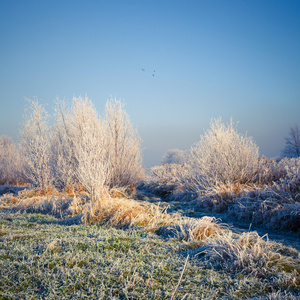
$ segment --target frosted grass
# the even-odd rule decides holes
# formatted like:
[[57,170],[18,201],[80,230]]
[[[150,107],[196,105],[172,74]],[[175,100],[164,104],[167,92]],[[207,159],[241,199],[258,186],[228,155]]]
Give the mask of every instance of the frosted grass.
[[[205,255],[197,255],[205,248],[197,247],[184,243],[180,238],[170,238],[145,231],[140,228],[132,228],[127,231],[110,227],[104,227],[97,224],[62,226],[60,220],[48,215],[30,214],[8,214],[0,211],[0,295],[1,299],[136,299],[171,299],[182,273],[187,255],[190,257],[174,299],[244,299],[285,293],[285,299],[294,299],[299,291],[299,283],[289,282],[296,277],[286,272],[273,273],[269,276],[258,277],[252,274],[245,274],[213,265]],[[265,299],[278,299],[273,297]]]

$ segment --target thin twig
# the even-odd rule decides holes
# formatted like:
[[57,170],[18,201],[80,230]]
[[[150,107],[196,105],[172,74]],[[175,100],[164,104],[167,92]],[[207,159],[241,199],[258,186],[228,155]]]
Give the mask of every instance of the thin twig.
[[189,257],[189,254],[186,259],[185,264],[183,269],[178,283],[172,296],[170,300],[174,300],[175,298],[175,296],[179,287],[184,273],[186,268]]

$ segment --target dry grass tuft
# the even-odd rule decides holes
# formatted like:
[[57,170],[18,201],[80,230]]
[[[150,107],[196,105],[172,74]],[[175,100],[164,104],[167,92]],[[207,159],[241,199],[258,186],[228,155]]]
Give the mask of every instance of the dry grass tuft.
[[168,214],[157,206],[148,204],[141,204],[135,200],[124,198],[106,198],[96,201],[92,210],[88,208],[84,211],[84,216],[85,222],[95,222],[102,223],[120,228],[134,226],[141,226],[146,227],[147,230],[153,232],[157,231],[162,226],[167,226],[174,223],[176,217]]
[[53,195],[57,197],[64,196],[68,196],[72,198],[77,197],[83,195],[87,195],[86,190],[82,185],[78,184],[73,184],[75,185],[70,185],[66,187],[64,191],[58,191],[55,187],[51,186],[47,186],[46,188],[33,188],[25,189],[18,194],[18,196],[22,199],[45,196],[49,195]]
[[183,218],[174,225],[174,228],[178,237],[179,238],[185,241],[188,246],[192,247],[196,247],[200,245],[209,238],[217,237],[215,236],[222,234],[225,229],[224,224],[216,223],[219,221],[215,218],[206,216],[199,219],[189,218]]
[[243,233],[236,238],[233,235],[232,231],[226,231],[215,239],[209,240],[205,245],[205,250],[201,253],[205,253],[209,260],[214,263],[220,264],[227,269],[239,271],[243,274],[250,274],[259,277],[265,277],[282,271],[290,273],[294,273],[294,284],[298,285],[299,272],[299,259],[285,256],[280,253],[280,248],[273,243],[269,241],[267,235],[260,237],[256,231]]
[[57,193],[57,192],[52,186],[48,186],[44,188],[38,188],[24,189],[24,190],[20,192],[18,196],[22,199],[32,198],[37,197],[45,196]]
[[199,241],[207,239],[209,237],[215,236],[218,233],[223,232],[223,229],[221,225],[217,223],[215,218],[209,217],[205,216],[207,217],[204,217],[199,220],[201,222],[196,222],[191,226],[190,233],[191,238],[195,241]]
[[84,216],[86,222],[94,222],[105,223],[119,227],[125,227],[131,225],[132,221],[142,214],[147,220],[146,208],[138,204],[136,201],[118,197],[116,198],[109,198],[98,200],[95,203],[92,209],[87,209]]
[[0,197],[0,209],[4,209],[9,208],[13,206],[18,204],[20,201],[20,199],[12,194],[4,194],[4,195]]
[[88,209],[84,214],[85,222],[96,222],[120,228],[135,226],[140,226],[145,227],[146,231],[151,232],[159,232],[163,234],[171,235],[175,236],[190,246],[194,245],[194,246],[202,244],[204,240],[222,233],[224,229],[224,225],[217,223],[217,219],[210,217],[204,217],[200,219],[184,218],[178,214],[169,214],[158,206],[154,205],[142,205],[134,200],[123,198],[112,198],[99,201],[96,202],[93,210]]
[[230,199],[238,198],[244,196],[247,192],[255,190],[262,187],[263,185],[255,183],[249,183],[245,184],[237,182],[229,184],[225,184],[217,186],[213,192],[216,196],[223,200]]
[[87,192],[84,186],[78,183],[77,184],[69,185],[67,186],[63,192],[67,194],[68,196],[72,198],[81,196],[82,195],[87,195]]
[[[53,193],[52,196],[47,195],[45,196],[37,196],[21,198],[18,198],[19,200],[17,204],[10,207],[12,212],[29,213],[37,213],[53,215],[60,218],[68,218],[82,212],[82,207],[77,210],[75,206],[78,202],[78,198],[75,197],[74,200],[66,195],[62,197],[55,196],[55,193]],[[80,201],[84,201],[81,198]],[[74,203],[72,206],[72,201]]]

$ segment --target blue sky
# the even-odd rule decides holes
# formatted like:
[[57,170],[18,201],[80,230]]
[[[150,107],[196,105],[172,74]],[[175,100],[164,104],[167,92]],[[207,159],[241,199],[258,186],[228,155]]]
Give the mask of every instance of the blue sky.
[[71,1],[62,0],[36,1],[0,0],[0,135],[5,134],[17,139],[27,98],[38,97],[51,114],[56,96],[72,100],[73,96],[88,95],[100,113],[104,110],[105,103],[111,96],[124,101],[128,112],[143,141],[145,167],[157,165],[168,149],[189,149],[209,126],[211,119],[221,117],[226,122],[232,117],[234,121],[239,121],[238,130],[253,137],[260,149],[260,154],[272,157],[279,155],[290,127],[300,121],[300,1],[254,1],[200,1],[153,0],[125,1]]

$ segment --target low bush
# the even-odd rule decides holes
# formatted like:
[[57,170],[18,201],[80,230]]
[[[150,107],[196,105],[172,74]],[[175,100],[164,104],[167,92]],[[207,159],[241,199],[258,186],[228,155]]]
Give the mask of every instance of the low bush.
[[[36,187],[48,194],[54,187],[61,191],[66,191],[72,187],[83,186],[85,191],[89,194],[91,203],[90,207],[91,211],[97,199],[110,196],[112,190],[119,189],[126,193],[132,193],[139,184],[143,176],[141,149],[141,141],[137,132],[133,127],[122,103],[114,99],[110,99],[106,105],[105,115],[103,119],[97,112],[93,104],[88,98],[74,97],[70,108],[63,102],[57,101],[55,120],[53,127],[48,126],[49,118],[47,112],[37,99],[28,100],[29,104],[26,111],[24,123],[20,136],[20,144],[22,163],[22,172],[23,178]],[[2,173],[0,169],[0,181]]]
[[190,155],[188,160],[189,170],[189,174],[192,184],[189,186],[200,195],[203,191],[212,190],[221,185],[237,183],[241,184],[254,182],[257,180],[257,174],[259,159],[258,147],[254,142],[252,138],[238,133],[232,120],[226,125],[221,122],[221,119],[211,121],[211,127],[200,137],[200,141],[194,145],[190,151]]
[[158,195],[161,197],[166,198],[172,199],[181,198],[181,199],[189,194],[189,190],[187,186],[188,171],[185,165],[175,164],[164,164],[164,165],[152,167],[148,172],[147,176],[144,179],[140,187]]
[[188,152],[186,151],[181,150],[177,149],[173,149],[171,150],[170,150],[163,156],[161,164],[163,165],[168,164],[179,164],[181,165],[187,162]]
[[15,184],[15,185],[23,183],[21,178],[22,164],[19,152],[13,141],[10,137],[4,136],[0,136],[0,185],[9,184]]

